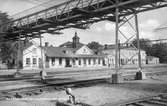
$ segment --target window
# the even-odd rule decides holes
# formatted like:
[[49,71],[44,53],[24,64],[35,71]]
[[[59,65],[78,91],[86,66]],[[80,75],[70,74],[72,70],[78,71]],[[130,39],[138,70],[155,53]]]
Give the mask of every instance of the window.
[[86,59],[84,57],[84,65],[86,65]]
[[100,64],[101,63],[99,58],[98,60],[98,64]]
[[65,49],[64,51],[63,49],[63,53],[66,53]]
[[73,65],[75,65],[75,59],[72,59]]
[[96,64],[96,59],[93,59],[93,63]]
[[79,65],[81,65],[81,59],[79,59]]
[[91,59],[88,60],[89,66],[91,63]]
[[33,58],[33,65],[36,65],[37,63],[37,59],[35,58]]
[[50,59],[52,60],[52,66],[56,65],[55,64],[55,58]]
[[30,58],[26,58],[26,65],[30,65]]
[[59,65],[62,65],[62,58],[59,58]]

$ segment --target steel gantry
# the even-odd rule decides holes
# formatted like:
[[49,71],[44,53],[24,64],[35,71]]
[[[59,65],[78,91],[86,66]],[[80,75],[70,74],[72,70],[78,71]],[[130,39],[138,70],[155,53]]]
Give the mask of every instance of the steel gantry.
[[[140,51],[138,23],[137,14],[141,12],[142,12],[159,8],[166,7],[167,5],[167,0],[67,0],[69,1],[63,3],[54,5],[54,3],[49,7],[45,9],[38,10],[34,12],[38,7],[38,6],[30,9],[21,13],[17,14],[13,16],[13,20],[0,26],[0,29],[2,33],[7,33],[5,37],[9,39],[29,38],[29,37],[33,38],[34,37],[39,37],[40,34],[45,33],[54,33],[59,34],[60,32],[58,31],[68,28],[80,28],[84,29],[89,24],[105,20],[109,20],[110,21],[115,22],[116,26],[115,31],[116,31],[115,44],[116,42],[115,57],[115,67],[117,74],[120,68],[118,64],[119,64],[119,54],[118,56],[119,48],[119,35],[122,35],[126,40],[125,44],[126,43],[128,43],[133,37],[133,36],[129,38],[119,29],[126,23],[128,23],[135,31],[135,36],[138,40],[137,44],[139,63],[138,61],[139,66],[139,70],[141,70],[141,60]],[[135,18],[134,22],[135,26],[134,26],[128,21],[133,18]]]

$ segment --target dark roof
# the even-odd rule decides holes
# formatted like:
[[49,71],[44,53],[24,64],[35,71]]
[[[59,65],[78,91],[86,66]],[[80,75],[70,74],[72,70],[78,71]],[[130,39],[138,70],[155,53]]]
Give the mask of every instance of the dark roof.
[[72,51],[70,50],[72,49],[61,47],[43,47],[45,51],[46,55],[46,56],[51,57],[72,57],[73,55]]
[[70,57],[68,58],[72,57],[70,58],[76,58],[80,57],[84,58],[88,57],[95,58],[99,58],[97,57],[101,58],[105,56],[103,55],[82,55],[73,53],[78,49],[69,48],[61,47],[43,47],[45,51],[46,55],[46,56],[51,57]]
[[[66,42],[60,45],[59,47],[62,47],[73,48],[73,42],[67,41],[69,42]],[[79,48],[83,46],[85,44],[81,43],[77,43],[76,46],[76,48]]]
[[146,56],[147,59],[159,58],[158,57],[150,56]]

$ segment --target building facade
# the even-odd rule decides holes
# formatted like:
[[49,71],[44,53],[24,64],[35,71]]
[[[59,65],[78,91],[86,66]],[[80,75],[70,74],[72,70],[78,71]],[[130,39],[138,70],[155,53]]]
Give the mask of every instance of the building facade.
[[[119,51],[118,55],[119,59],[119,65],[134,65],[138,64],[138,51],[136,49],[132,48],[121,48]],[[113,67],[115,64],[115,49],[106,49],[102,51],[106,56],[105,61],[106,65],[110,67]],[[146,64],[146,52],[143,50],[141,50],[141,62],[142,64]]]
[[48,46],[42,47],[42,56],[41,55],[41,48],[37,46],[33,45],[23,51],[23,68],[26,69],[38,69],[42,67],[41,65],[42,63],[42,59],[41,57],[43,56],[43,62],[44,68],[57,68],[74,67],[72,68],[79,67],[103,67],[104,63],[104,56],[102,55],[97,55],[90,49],[85,45],[79,48],[72,48],[58,47]]
[[146,64],[159,64],[160,62],[159,63],[159,58],[151,56],[147,56],[146,59]]

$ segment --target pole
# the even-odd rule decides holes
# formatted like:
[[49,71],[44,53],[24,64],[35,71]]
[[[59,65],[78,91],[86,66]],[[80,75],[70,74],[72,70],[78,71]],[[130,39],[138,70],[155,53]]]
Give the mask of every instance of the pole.
[[17,72],[19,72],[20,68],[20,61],[19,63],[20,59],[20,35],[19,38],[17,42],[18,47],[17,52]]
[[118,21],[119,17],[119,15],[118,17],[119,13],[118,15],[119,9],[117,6],[115,13],[116,23],[115,24],[116,28],[116,32],[114,33],[116,33],[115,40],[115,66],[116,74],[118,74],[118,67],[119,69],[118,62],[118,58],[119,60],[118,53],[119,51],[118,48],[119,50],[118,45],[119,45],[118,42],[119,42],[118,39],[118,34],[119,28],[118,23],[119,25],[119,19]]
[[121,64],[121,50],[120,45],[121,47],[120,42],[120,40],[118,40],[118,49],[119,53],[118,51],[119,56],[118,61],[119,59],[119,68]]
[[41,34],[39,34],[40,38],[40,44],[41,56],[41,68],[43,71],[44,68],[44,66],[43,61],[44,63],[43,56],[42,43],[42,39]]
[[141,63],[141,52],[140,47],[139,34],[138,22],[138,18],[136,12],[135,15],[135,19],[136,33],[137,42],[138,54],[138,67],[140,72],[142,68]]

